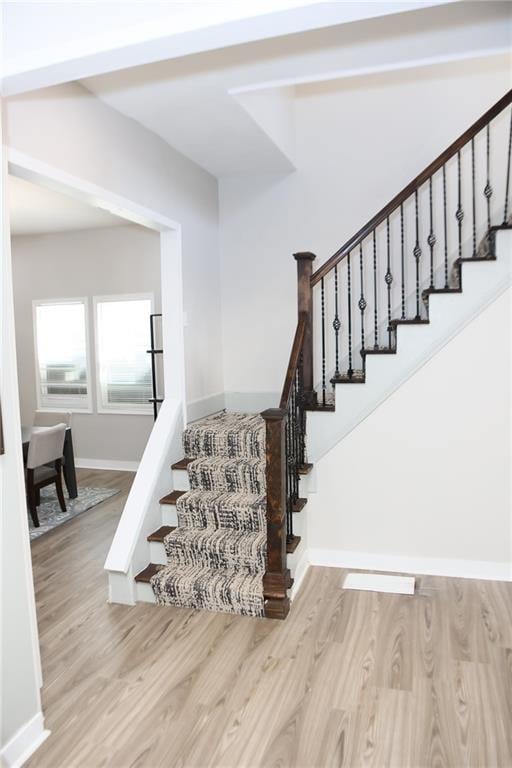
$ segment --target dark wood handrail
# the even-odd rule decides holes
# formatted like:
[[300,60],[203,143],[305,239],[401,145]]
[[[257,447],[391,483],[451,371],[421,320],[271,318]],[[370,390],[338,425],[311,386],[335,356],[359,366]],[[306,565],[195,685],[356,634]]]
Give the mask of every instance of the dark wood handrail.
[[306,326],[306,313],[300,313],[288,366],[283,387],[279,408],[282,409],[287,409],[292,390],[293,385],[295,378],[296,371],[298,367],[303,344]]
[[317,270],[311,275],[311,286],[315,285],[324,277],[355,247],[404,202],[423,184],[492,120],[512,102],[512,88],[461,135],[428,166],[370,220]]

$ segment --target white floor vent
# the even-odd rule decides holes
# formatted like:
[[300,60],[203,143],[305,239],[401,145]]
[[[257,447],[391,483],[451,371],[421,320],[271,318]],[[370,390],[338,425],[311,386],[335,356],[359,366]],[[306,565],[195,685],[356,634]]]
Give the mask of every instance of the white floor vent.
[[410,595],[414,595],[415,585],[415,578],[411,576],[399,576],[383,574],[367,573],[348,573],[345,577],[343,584],[344,589],[369,591]]

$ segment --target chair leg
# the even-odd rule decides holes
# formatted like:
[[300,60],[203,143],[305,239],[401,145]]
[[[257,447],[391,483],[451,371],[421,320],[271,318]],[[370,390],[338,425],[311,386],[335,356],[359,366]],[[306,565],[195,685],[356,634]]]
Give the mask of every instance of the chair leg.
[[30,513],[33,523],[34,527],[38,528],[40,525],[37,512],[36,493],[33,486],[29,486],[27,495],[28,497],[28,504]]
[[60,470],[55,482],[56,484],[56,488],[58,499],[60,506],[62,512],[66,512],[66,505],[64,496],[63,492],[62,481],[62,476]]
[[39,506],[41,502],[40,499],[41,499],[40,488],[36,488],[35,491],[35,502],[37,506]]

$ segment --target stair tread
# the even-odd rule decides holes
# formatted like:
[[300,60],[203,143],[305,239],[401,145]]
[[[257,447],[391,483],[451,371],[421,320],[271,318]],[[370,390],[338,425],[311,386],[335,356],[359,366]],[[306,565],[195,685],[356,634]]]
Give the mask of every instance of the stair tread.
[[177,500],[187,491],[180,491],[174,490],[159,500],[159,504],[172,505],[176,505]]
[[304,476],[309,474],[312,470],[313,468],[313,464],[311,463],[306,463],[299,466],[299,474]]
[[315,404],[308,404],[304,407],[306,411],[314,411],[335,412],[335,406],[333,402],[323,404],[319,402]]
[[462,288],[458,287],[429,288],[430,287],[422,291],[422,296],[426,296],[434,294],[445,294],[462,293]]
[[422,325],[429,324],[430,320],[423,318],[418,319],[414,318],[412,319],[395,319],[391,320],[390,324],[391,326],[404,325]]
[[292,509],[293,513],[298,513],[302,511],[306,505],[307,503],[307,498],[298,498],[294,503]]
[[379,347],[377,348],[370,348],[361,350],[361,355],[365,356],[370,355],[396,354],[397,350],[393,347]]
[[152,577],[161,570],[167,566],[160,564],[149,563],[147,567],[137,574],[134,578],[135,581],[139,583],[149,583]]
[[170,533],[176,529],[176,526],[171,526],[163,525],[148,536],[147,539],[148,542],[163,542],[164,538]]
[[188,466],[195,459],[191,458],[183,457],[183,458],[176,462],[171,465],[171,470],[186,470]]
[[361,384],[365,383],[365,373],[361,368],[353,370],[352,376],[350,376],[346,373],[335,376],[331,379],[331,383],[336,384]]
[[301,541],[301,537],[295,535],[291,537],[287,537],[286,550],[287,554],[292,554],[295,552]]

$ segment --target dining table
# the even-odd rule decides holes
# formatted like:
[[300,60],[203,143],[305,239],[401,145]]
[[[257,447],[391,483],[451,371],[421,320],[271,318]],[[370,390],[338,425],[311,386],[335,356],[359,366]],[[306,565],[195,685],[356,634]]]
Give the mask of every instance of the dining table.
[[[76,499],[78,495],[76,473],[71,427],[67,425],[65,436],[63,450],[63,473],[64,479],[68,493],[70,499]],[[31,435],[35,431],[44,431],[48,427],[30,426],[21,426],[24,464],[26,462]]]

